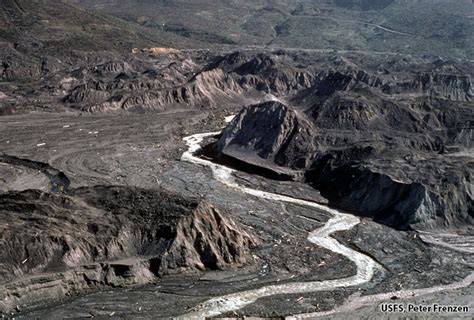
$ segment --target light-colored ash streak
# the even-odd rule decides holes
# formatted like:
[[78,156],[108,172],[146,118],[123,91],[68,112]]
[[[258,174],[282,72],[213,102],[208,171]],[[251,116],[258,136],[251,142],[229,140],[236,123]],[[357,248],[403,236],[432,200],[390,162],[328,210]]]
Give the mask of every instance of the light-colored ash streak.
[[231,188],[241,192],[265,199],[302,205],[326,212],[333,216],[324,226],[309,233],[308,240],[312,243],[342,255],[355,263],[358,272],[353,276],[334,280],[303,282],[296,282],[264,286],[257,289],[238,292],[210,299],[193,308],[193,311],[182,316],[182,318],[200,318],[216,316],[231,311],[237,310],[253,303],[258,299],[274,295],[307,293],[330,290],[337,288],[361,285],[371,280],[376,270],[380,267],[372,258],[345,246],[330,236],[335,232],[349,230],[359,223],[360,219],[352,215],[346,214],[317,203],[245,187],[237,184],[232,175],[234,170],[229,168],[195,156],[195,152],[200,149],[203,139],[210,136],[216,136],[218,132],[191,135],[184,139],[189,149],[182,156],[182,160],[211,168],[215,179]]

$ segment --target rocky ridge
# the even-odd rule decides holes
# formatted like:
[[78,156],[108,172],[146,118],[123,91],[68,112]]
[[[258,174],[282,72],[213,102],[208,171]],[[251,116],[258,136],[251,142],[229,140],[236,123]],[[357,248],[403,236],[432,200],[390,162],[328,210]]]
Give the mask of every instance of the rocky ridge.
[[96,186],[71,190],[69,194],[52,194],[34,190],[4,193],[0,195],[0,215],[2,222],[0,259],[1,297],[0,310],[11,310],[17,305],[25,303],[31,304],[48,299],[57,299],[74,293],[108,286],[113,287],[153,282],[163,275],[177,273],[227,269],[245,265],[254,262],[249,250],[257,244],[258,240],[233,221],[228,215],[204,199],[188,199],[163,191],[121,187],[104,187]]
[[[214,148],[218,159],[238,163],[240,167],[255,166],[270,170],[289,179],[301,180],[310,183],[320,190],[334,206],[374,218],[391,226],[404,229],[409,228],[431,229],[436,228],[471,228],[473,220],[473,166],[469,156],[456,156],[471,151],[473,123],[471,74],[462,74],[454,64],[450,65],[451,75],[420,70],[411,80],[393,81],[383,75],[355,69],[356,65],[342,58],[338,71],[323,71],[315,79],[313,85],[285,101],[281,99],[245,107],[225,129]],[[444,62],[441,67],[445,72],[449,64]],[[433,69],[440,67],[440,61],[435,61]]]

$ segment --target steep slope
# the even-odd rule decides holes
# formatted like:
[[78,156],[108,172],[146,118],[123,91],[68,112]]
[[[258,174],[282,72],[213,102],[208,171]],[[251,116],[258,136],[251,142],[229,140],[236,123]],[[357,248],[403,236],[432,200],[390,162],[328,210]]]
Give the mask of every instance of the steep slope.
[[311,161],[312,155],[316,150],[312,142],[315,132],[313,126],[294,111],[277,101],[270,101],[262,104],[243,108],[233,121],[224,129],[216,147],[220,155],[241,160],[252,165],[268,167],[279,173],[285,173],[289,171],[286,167],[297,169],[305,169]]
[[239,99],[243,89],[232,77],[224,73],[219,69],[203,72],[186,79],[190,72],[198,70],[197,65],[189,70],[185,65],[192,62],[184,58],[175,58],[173,69],[168,67],[161,70],[155,70],[161,74],[148,77],[147,73],[155,71],[151,69],[143,71],[130,68],[128,72],[110,72],[106,77],[96,76],[91,79],[84,78],[77,81],[77,86],[73,87],[62,100],[68,106],[83,111],[95,113],[117,111],[143,112],[156,111],[162,111],[174,106],[187,107],[203,106],[210,107],[216,106],[219,102],[223,103]]
[[121,187],[86,187],[70,191],[69,195],[62,194],[54,195],[36,190],[0,193],[0,240],[2,244],[0,251],[0,310],[13,309],[17,304],[31,303],[48,299],[58,299],[75,292],[107,286],[112,287],[151,282],[164,274],[207,270],[219,270],[238,267],[253,262],[249,249],[257,244],[256,238],[246,232],[242,226],[234,223],[229,216],[205,200],[186,198],[160,190],[149,190]]
[[[352,108],[343,94],[351,94],[350,100],[362,96],[363,104],[371,103],[378,108],[379,116],[385,108],[395,108],[398,100],[405,104],[439,103],[444,100],[466,103],[473,101],[472,62],[437,58],[413,58],[401,56],[393,56],[389,59],[370,54],[336,54],[295,52],[291,50],[257,51],[242,50],[228,53],[217,51],[164,50],[152,53],[139,50],[132,54],[119,54],[114,51],[89,53],[75,51],[60,61],[53,56],[42,56],[42,63],[30,68],[35,60],[25,60],[23,54],[9,57],[4,64],[3,76],[5,81],[1,83],[0,115],[22,112],[43,111],[75,111],[95,113],[112,112],[146,112],[165,111],[175,108],[221,108],[225,106],[232,108],[255,103],[276,97],[304,109],[330,108],[335,103],[343,114],[347,108]],[[407,114],[401,109],[392,120],[401,124]],[[329,115],[322,113],[319,117],[323,120]]]
[[322,0],[318,1],[306,0],[295,1],[291,0],[254,1],[236,0],[213,1],[203,0],[179,0],[157,1],[131,0],[69,0],[72,2],[96,11],[114,15],[121,18],[141,24],[146,27],[160,31],[164,30],[185,37],[191,42],[197,40],[216,45],[264,46],[345,50],[378,51],[420,55],[424,54],[468,58],[472,57],[474,52],[473,42],[474,26],[472,18],[474,10],[471,0],[419,0],[415,1],[387,0]]
[[[381,92],[379,82],[366,81],[366,76],[359,79],[343,74],[336,77],[329,75],[330,81],[325,77],[311,89],[306,92],[306,98],[314,104],[303,111],[276,101],[245,107],[223,131],[215,147],[218,160],[256,171],[255,166],[274,172],[277,177],[283,175],[288,179],[303,180],[314,185],[336,206],[377,220],[398,228],[419,228],[423,229],[440,228],[471,228],[474,221],[473,172],[472,161],[469,156],[457,156],[456,151],[463,150],[468,153],[472,150],[472,128],[474,118],[471,99],[462,94],[452,94],[445,89],[423,94],[417,98],[403,99],[404,95],[411,96],[411,91],[403,89],[393,96]],[[444,81],[442,85],[460,93],[471,92],[471,85],[459,86],[457,81]],[[456,96],[459,101],[451,103]],[[441,100],[435,98],[439,93]]]
[[0,66],[0,75],[2,79],[9,80],[17,78],[38,78],[70,64],[86,58],[85,53],[100,52],[123,54],[130,53],[133,48],[137,47],[141,48],[165,45],[172,46],[177,42],[181,42],[182,38],[174,34],[165,32],[151,31],[138,25],[105,15],[92,12],[60,1],[48,0],[4,0],[0,5]]

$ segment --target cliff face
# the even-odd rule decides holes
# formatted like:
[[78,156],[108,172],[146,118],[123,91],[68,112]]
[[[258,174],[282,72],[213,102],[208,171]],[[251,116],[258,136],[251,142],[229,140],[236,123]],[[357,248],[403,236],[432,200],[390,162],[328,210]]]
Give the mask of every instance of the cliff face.
[[190,199],[158,190],[118,187],[92,187],[72,190],[69,195],[61,194],[55,195],[39,191],[9,192],[0,195],[0,240],[2,244],[0,251],[0,307],[7,310],[19,303],[27,303],[49,298],[60,298],[72,292],[107,286],[120,286],[152,282],[163,274],[234,268],[252,263],[253,259],[249,250],[259,242],[225,213],[204,200]]
[[[474,205],[472,168],[457,173],[452,171],[450,180],[439,184],[430,183],[421,177],[412,180],[401,181],[394,177],[394,173],[388,170],[384,172],[379,169],[367,168],[360,164],[338,166],[334,168],[324,170],[316,181],[322,193],[336,205],[350,212],[355,212],[361,215],[372,217],[376,220],[393,227],[404,229],[408,228],[423,229],[452,228],[463,229],[470,226],[474,223]],[[427,170],[422,169],[427,174],[431,173]]]
[[390,85],[386,85],[383,89],[384,92],[392,94],[395,93],[400,94],[405,93],[416,94],[440,98],[455,101],[471,101],[473,97],[473,91],[471,79],[470,75],[448,74],[436,72],[424,72],[417,75],[413,80]]
[[[97,74],[91,79],[74,79],[69,87],[69,93],[62,100],[71,107],[84,111],[96,113],[118,111],[142,112],[147,111],[163,111],[170,107],[178,105],[189,107],[194,107],[202,105],[215,106],[218,102],[234,98],[242,92],[243,88],[230,76],[219,69],[202,72],[189,79],[182,78],[182,73],[188,72],[188,61],[183,61],[176,71],[172,68],[166,70],[170,74],[157,74],[153,68],[141,70],[139,66],[125,68],[121,65],[109,64],[103,64],[90,68]],[[79,78],[85,77],[83,73]]]
[[200,202],[198,206],[194,209],[192,215],[184,218],[176,225],[176,233],[173,241],[164,254],[161,260],[160,269],[165,270],[169,273],[179,273],[185,270],[225,269],[231,267],[241,266],[252,262],[252,257],[249,253],[249,248],[255,246],[257,242],[255,238],[247,233],[243,228],[227,217],[209,203],[205,202]]
[[[385,115],[397,117],[402,116],[398,123],[405,123],[403,112],[385,112],[389,108],[399,108],[397,101],[402,100],[405,104],[438,101],[451,105],[455,102],[469,104],[473,97],[471,62],[456,62],[440,60],[394,57],[390,60],[372,56],[356,57],[348,55],[315,55],[282,51],[264,52],[240,51],[224,54],[213,52],[187,51],[166,52],[157,54],[142,54],[119,56],[112,53],[110,57],[95,53],[82,53],[78,56],[60,60],[51,56],[45,56],[40,67],[28,68],[20,53],[8,46],[1,49],[10,58],[1,60],[1,74],[4,80],[13,83],[1,89],[4,96],[0,113],[5,114],[38,110],[87,112],[94,113],[119,112],[145,112],[166,111],[175,108],[232,108],[264,101],[269,94],[287,101],[289,105],[315,109],[325,108],[335,114],[331,107],[335,103],[348,120],[363,124],[365,116],[370,124],[374,118]],[[29,73],[27,78],[40,78],[41,82],[29,83],[33,90],[15,86],[15,73]],[[360,109],[360,121],[345,113],[347,108],[355,108],[358,104]],[[368,110],[364,104],[372,104]],[[329,121],[330,126],[338,123]]]
[[[269,57],[257,57],[233,68],[222,64],[234,62],[225,60],[219,64],[213,64],[189,79],[182,72],[187,72],[184,64],[176,70],[167,70],[161,82],[159,76],[150,79],[136,74],[138,70],[130,70],[109,66],[106,73],[100,71],[100,78],[87,80],[87,84],[80,84],[71,88],[68,94],[63,100],[70,106],[88,112],[132,111],[162,111],[174,106],[194,107],[203,105],[217,107],[232,100],[234,104],[245,95],[252,93],[257,95],[269,93],[276,95],[295,95],[304,99],[329,96],[364,86],[393,94],[416,94],[420,96],[429,96],[456,101],[469,101],[472,94],[468,77],[465,83],[451,82],[447,79],[436,77],[430,82],[404,84],[397,84],[392,87],[380,78],[360,70],[353,70],[345,72],[322,72],[316,76]],[[338,96],[327,100],[325,104],[339,104],[342,109],[353,102]],[[383,112],[371,109],[366,112]],[[110,81],[110,74],[113,74],[114,80]],[[76,84],[84,81],[76,79]],[[100,65],[98,71],[106,66]],[[175,79],[171,83],[168,79]]]
[[[215,146],[218,156],[244,163],[280,173],[284,172],[287,178],[306,181],[318,188],[331,204],[348,211],[371,217],[388,225],[402,229],[471,228],[474,221],[473,182],[473,167],[469,156],[463,156],[472,146],[472,107],[465,96],[453,95],[465,102],[457,104],[446,99],[426,98],[420,97],[414,100],[401,98],[397,95],[386,96],[378,90],[383,87],[381,83],[374,88],[369,87],[366,83],[379,83],[362,78],[358,80],[349,76],[333,75],[326,78],[312,90],[312,98],[306,101],[306,107],[291,107],[276,101],[245,107],[224,130]],[[457,88],[469,88],[452,84]]]
[[292,167],[300,167],[304,168],[310,159],[306,159],[304,155],[311,155],[311,146],[308,142],[312,129],[311,125],[294,111],[279,102],[271,101],[259,105],[244,108],[238,116],[225,128],[217,145],[218,150],[222,155],[240,159],[255,165],[262,165],[273,166],[275,170],[284,170],[283,166],[288,165]]

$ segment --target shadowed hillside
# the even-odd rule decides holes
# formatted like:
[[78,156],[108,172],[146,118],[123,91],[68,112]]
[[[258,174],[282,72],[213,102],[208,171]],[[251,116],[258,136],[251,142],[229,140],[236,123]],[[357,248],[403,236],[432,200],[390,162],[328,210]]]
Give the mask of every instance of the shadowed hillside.
[[50,72],[89,58],[90,54],[105,51],[109,54],[123,54],[130,53],[134,47],[156,47],[164,44],[171,46],[183,42],[183,38],[173,33],[151,30],[117,18],[97,13],[59,1],[49,0],[3,0],[0,5],[0,78],[18,77],[25,78],[36,78]]
[[69,0],[98,12],[107,13],[161,32],[166,31],[186,38],[193,42],[197,40],[213,44],[271,46],[313,48],[326,48],[344,50],[385,51],[415,54],[430,54],[447,56],[470,57],[474,56],[474,6],[470,0],[419,0],[415,1],[393,0],[329,0],[319,1],[299,0],[248,1],[236,0],[210,1],[171,0],[167,1],[132,0],[117,1]]

